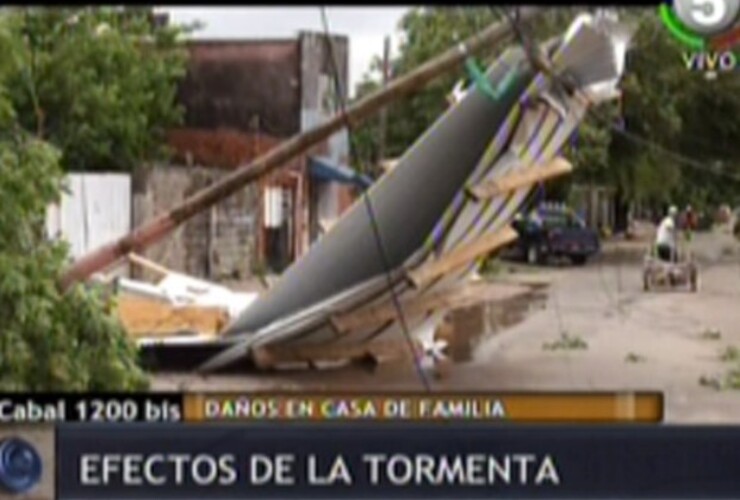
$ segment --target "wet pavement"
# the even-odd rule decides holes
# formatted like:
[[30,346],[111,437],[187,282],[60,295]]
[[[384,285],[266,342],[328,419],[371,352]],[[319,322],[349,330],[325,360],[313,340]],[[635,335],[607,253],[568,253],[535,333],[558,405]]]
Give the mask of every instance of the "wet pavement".
[[[677,290],[643,293],[641,279],[643,244],[621,242],[606,248],[604,256],[582,267],[560,266],[532,269],[538,277],[550,281],[552,285],[533,287],[528,295],[486,306],[482,309],[456,312],[457,332],[448,352],[455,363],[443,379],[418,370],[411,362],[348,367],[327,371],[305,371],[202,376],[160,373],[154,377],[153,388],[199,391],[308,390],[469,390],[481,391],[656,390],[665,392],[667,422],[740,423],[740,390],[717,390],[699,380],[723,380],[736,366],[722,359],[721,353],[734,346],[740,347],[740,245],[725,232],[699,235],[693,245],[700,264],[700,288],[696,294]],[[543,347],[565,336],[581,340],[588,347],[576,350],[549,350]],[[716,339],[708,341],[704,333],[712,329],[721,333]]]

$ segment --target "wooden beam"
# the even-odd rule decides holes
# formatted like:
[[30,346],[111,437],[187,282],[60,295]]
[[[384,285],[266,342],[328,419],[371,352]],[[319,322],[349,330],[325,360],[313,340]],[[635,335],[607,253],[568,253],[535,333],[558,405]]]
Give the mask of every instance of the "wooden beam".
[[[510,298],[527,292],[528,288],[514,285],[485,283],[481,284],[472,284],[466,283],[461,286],[457,286],[451,289],[430,293],[402,302],[401,307],[404,314],[413,317],[419,316],[435,310],[450,310],[472,306],[480,302],[502,300]],[[334,316],[331,321],[335,329],[342,335],[358,330],[378,327],[389,321],[397,319],[398,312],[394,304],[388,300],[380,304],[341,315]]]
[[[231,173],[208,187],[190,196],[179,205],[147,221],[130,233],[90,252],[74,262],[66,271],[61,280],[60,286],[63,291],[75,283],[83,280],[133,251],[140,251],[156,243],[192,217],[290,161],[348,126],[359,124],[393,101],[417,91],[439,76],[457,69],[472,54],[477,53],[509,38],[514,31],[511,24],[505,21],[494,24],[404,75],[391,81],[387,86],[362,98],[342,112],[338,113],[318,126],[290,138],[248,164],[241,166]],[[542,13],[545,8],[537,7],[527,7],[520,10],[520,21],[530,21]]]
[[544,166],[537,166],[518,171],[505,175],[500,178],[481,183],[471,187],[467,188],[467,192],[470,197],[477,201],[489,199],[511,191],[569,173],[573,170],[573,165],[561,157],[557,157]]
[[162,277],[163,277],[170,273],[170,270],[144,257],[132,252],[127,255],[127,259],[132,263],[142,268],[143,269],[148,270]]
[[435,279],[468,264],[475,259],[502,247],[516,239],[518,235],[515,230],[508,226],[496,232],[485,234],[472,242],[454,249],[437,260],[433,261],[407,273],[407,277],[414,287],[421,288]]
[[177,307],[153,300],[134,297],[122,296],[117,299],[116,313],[129,336],[133,338],[146,337],[166,337],[182,332],[190,332],[208,335],[215,335],[225,327],[229,320],[228,312],[221,308],[194,306]]
[[368,343],[345,345],[339,345],[331,343],[324,343],[312,345],[283,345],[265,346],[254,349],[251,355],[256,367],[260,369],[274,369],[284,365],[304,364],[308,367],[318,367],[322,363],[354,362],[368,357],[378,363],[388,360],[400,359],[408,356],[409,352],[404,340],[387,339],[389,340],[378,340]]

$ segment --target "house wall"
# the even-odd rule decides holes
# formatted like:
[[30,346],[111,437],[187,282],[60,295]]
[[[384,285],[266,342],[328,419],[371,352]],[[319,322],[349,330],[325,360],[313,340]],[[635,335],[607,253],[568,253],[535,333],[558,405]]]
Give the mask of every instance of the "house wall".
[[[187,76],[179,88],[179,102],[187,109],[183,128],[168,131],[168,143],[174,152],[174,161],[183,165],[199,165],[232,169],[249,162],[287,138],[318,125],[334,114],[338,108],[334,97],[334,70],[323,34],[301,33],[296,40],[191,41],[189,45],[190,57]],[[254,262],[267,260],[266,234],[262,227],[262,196],[269,187],[278,185],[289,188],[295,195],[291,224],[293,232],[291,246],[293,258],[299,258],[310,246],[309,228],[312,210],[318,209],[308,201],[313,194],[307,173],[308,157],[312,155],[328,156],[342,165],[349,161],[348,135],[341,131],[255,184],[251,213],[255,226],[250,259]],[[206,272],[201,237],[182,235],[179,242],[160,252],[164,263],[170,260],[192,274],[201,275]],[[139,209],[139,213],[153,213],[158,206],[164,209],[181,199],[187,179],[181,179],[179,171],[174,179],[155,181],[146,191],[150,199],[156,196],[152,190],[166,190],[155,198],[167,201],[147,201],[152,207]],[[344,187],[331,186],[321,194],[322,211],[327,218],[338,218],[345,203],[343,196]],[[339,36],[332,38],[345,97],[348,78],[348,38]],[[190,233],[205,232],[209,227],[204,215],[197,215],[190,224]],[[181,256],[186,245],[193,245],[190,258]],[[227,272],[235,266],[229,264],[215,270],[219,273]],[[190,184],[202,184],[195,180]]]
[[[171,236],[147,249],[144,256],[169,268],[195,276],[216,280],[227,279],[241,279],[251,275],[254,266],[259,220],[259,188],[253,184],[241,190],[211,208],[198,214],[178,228]],[[189,196],[227,175],[228,171],[211,168],[170,165],[157,165],[140,171],[135,177],[133,193],[133,218],[136,225],[166,211]]]
[[283,137],[294,135],[300,131],[300,113],[301,103],[299,65],[299,43],[295,40],[255,40],[217,41],[199,40],[188,43],[189,59],[186,77],[179,87],[178,99],[185,109],[185,127],[215,130],[222,128],[250,131],[256,128],[272,136]]
[[[308,130],[324,122],[340,111],[339,102],[346,102],[348,93],[348,38],[343,36],[332,36],[333,49],[331,52],[323,34],[304,32],[299,35],[301,58],[301,130]],[[336,222],[346,207],[345,192],[349,189],[336,183],[312,182],[307,185],[308,191],[305,195],[305,200],[311,200],[311,207],[306,210],[304,224],[310,229],[304,233],[303,248],[307,249],[325,230]],[[349,137],[346,130],[342,130],[311,150],[310,155],[324,156],[339,164],[349,164]],[[335,73],[339,74],[341,101],[337,97]],[[336,72],[332,59],[333,55],[336,62]]]
[[[308,130],[324,122],[340,110],[339,102],[346,102],[348,94],[348,38],[344,36],[332,36],[333,51],[329,51],[324,34],[303,32],[299,35],[300,59],[300,107],[300,122],[302,131]],[[318,151],[338,163],[345,164],[349,162],[349,143],[347,131],[342,130],[330,138]],[[332,56],[333,54],[336,64],[336,71],[340,79],[341,101],[337,99],[335,72]]]
[[[234,129],[220,129],[214,130],[190,128],[180,128],[167,131],[167,141],[173,153],[173,159],[178,163],[190,166],[197,165],[230,169],[242,166],[264,154],[282,142],[279,138],[258,132],[246,132]],[[288,166],[295,165],[291,161]]]

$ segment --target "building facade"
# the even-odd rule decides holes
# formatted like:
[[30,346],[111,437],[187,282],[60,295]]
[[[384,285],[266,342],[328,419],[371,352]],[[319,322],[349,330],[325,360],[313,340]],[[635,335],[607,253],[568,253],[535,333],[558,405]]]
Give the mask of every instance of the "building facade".
[[[320,124],[338,110],[339,99],[346,100],[348,76],[348,39],[343,36],[326,37],[322,34],[302,33],[294,40],[195,40],[188,43],[189,57],[187,74],[179,89],[178,99],[185,111],[184,126],[167,133],[176,164],[156,173],[143,173],[135,184],[140,208],[135,216],[137,223],[161,209],[160,205],[184,196],[184,191],[201,187],[246,164],[293,136]],[[239,267],[238,275],[251,267],[279,273],[307,250],[313,241],[330,228],[367,182],[354,174],[347,166],[349,159],[348,134],[344,130],[245,189],[241,201],[206,220],[205,214],[186,224],[185,232],[210,234],[211,246],[191,244],[191,256],[185,261],[153,251],[150,256],[164,265],[196,275],[208,275],[217,267],[219,274],[229,274],[229,267]],[[245,242],[236,255],[219,261],[250,261],[224,266],[214,265],[214,253],[226,251],[216,235],[229,231],[241,235],[238,239]],[[173,181],[178,176],[193,176],[193,181]],[[170,191],[168,196],[157,196],[156,191]],[[207,265],[196,265],[197,262],[211,262]],[[197,223],[198,229],[186,228]]]

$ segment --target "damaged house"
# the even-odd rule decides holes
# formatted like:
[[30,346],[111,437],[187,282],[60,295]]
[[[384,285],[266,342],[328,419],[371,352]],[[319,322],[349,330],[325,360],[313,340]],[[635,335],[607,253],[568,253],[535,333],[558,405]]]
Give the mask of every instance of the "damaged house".
[[[142,169],[133,182],[133,209],[135,226],[170,207],[242,165],[249,163],[281,142],[320,123],[336,111],[338,104],[331,56],[336,57],[342,90],[346,94],[348,75],[348,39],[342,36],[333,36],[333,50],[329,50],[326,38],[323,34],[302,33],[294,40],[196,40],[188,42],[189,58],[187,75],[180,87],[178,99],[186,111],[183,127],[168,132],[168,144],[173,151],[175,164]],[[190,220],[171,238],[147,250],[147,257],[171,269],[210,279],[241,279],[257,272],[280,272],[307,251],[311,243],[327,230],[352,203],[359,191],[369,185],[369,179],[356,174],[347,166],[349,153],[347,133],[342,131],[274,173]]]

